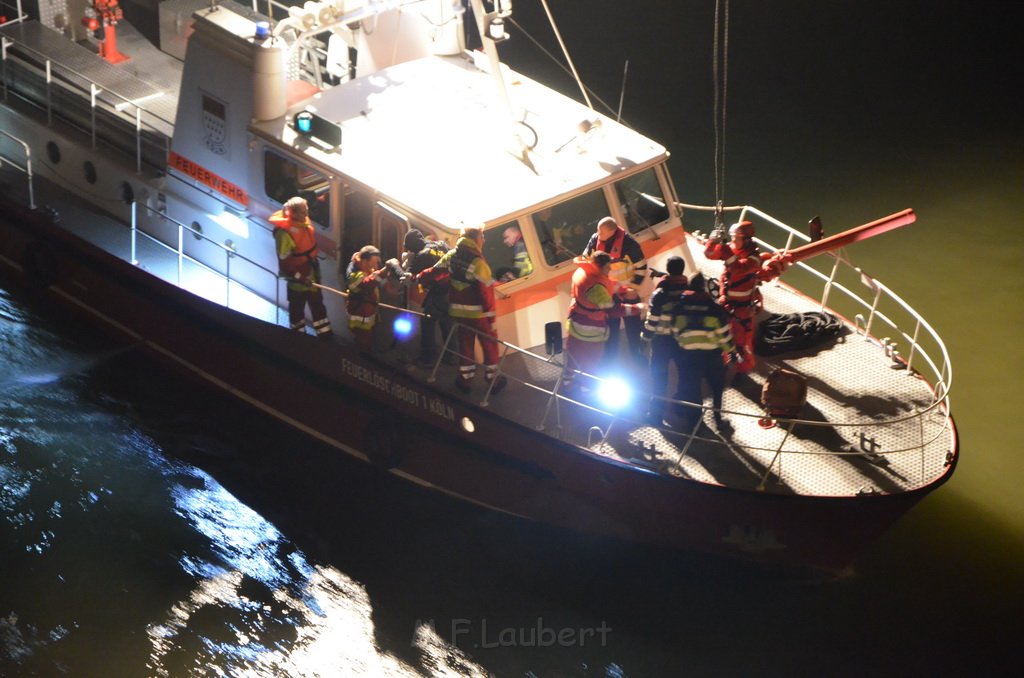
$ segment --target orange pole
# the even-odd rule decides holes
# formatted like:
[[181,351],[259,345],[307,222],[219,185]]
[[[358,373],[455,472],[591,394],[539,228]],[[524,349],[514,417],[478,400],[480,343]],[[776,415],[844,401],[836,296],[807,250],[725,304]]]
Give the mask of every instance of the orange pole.
[[913,223],[917,219],[913,210],[908,208],[904,210],[871,222],[796,248],[787,252],[793,263],[813,257],[819,254],[839,248]]

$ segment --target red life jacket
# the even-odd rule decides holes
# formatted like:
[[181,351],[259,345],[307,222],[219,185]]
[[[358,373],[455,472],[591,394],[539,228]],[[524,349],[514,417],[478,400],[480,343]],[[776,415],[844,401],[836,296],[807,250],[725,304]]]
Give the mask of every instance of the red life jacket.
[[313,263],[318,254],[314,227],[308,217],[302,222],[295,222],[285,215],[283,210],[279,210],[269,217],[268,221],[274,226],[276,235],[278,229],[288,234],[296,246],[287,257],[279,260],[280,273],[289,278],[293,278],[297,272],[301,278],[311,278]]
[[725,265],[720,278],[721,287],[720,302],[729,309],[742,308],[760,304],[761,297],[758,287],[763,280],[770,279],[768,275],[762,273],[762,262],[770,255],[760,255],[756,248],[736,252],[728,243],[720,243],[706,248],[705,255],[710,259],[722,259]]
[[611,295],[613,291],[611,280],[601,274],[597,266],[591,262],[585,260],[577,269],[572,276],[571,294],[572,295],[569,308],[569,316],[572,322],[593,327],[607,327],[608,309],[602,309],[590,306],[585,296],[594,285],[603,285]]
[[615,235],[607,241],[602,241],[599,237],[594,251],[603,251],[609,253],[613,263],[622,260],[622,251],[625,240],[625,231],[620,227],[616,227]]

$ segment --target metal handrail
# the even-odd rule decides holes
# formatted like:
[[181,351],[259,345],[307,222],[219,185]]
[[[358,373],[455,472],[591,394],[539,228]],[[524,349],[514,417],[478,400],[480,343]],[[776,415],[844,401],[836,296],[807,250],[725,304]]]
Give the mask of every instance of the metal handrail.
[[[924,318],[900,297],[878,280],[868,276],[860,269],[836,254],[831,252],[825,254],[835,258],[837,262],[831,275],[827,276],[804,262],[797,262],[797,267],[824,282],[825,288],[819,301],[823,308],[830,292],[839,291],[850,301],[870,313],[864,328],[864,337],[870,340],[872,326],[875,320],[881,320],[910,344],[911,348],[906,360],[907,374],[914,374],[913,360],[918,354],[931,370],[936,403],[947,400],[952,384],[952,368],[947,349],[940,336]],[[783,251],[792,247],[793,238],[809,242],[810,237],[752,206],[730,206],[723,209],[727,212],[739,212],[741,220],[752,214],[787,233],[786,245],[781,248],[774,246],[760,235],[756,240],[758,244],[774,251]],[[844,285],[835,280],[840,264],[844,265],[868,284],[875,294],[872,301],[868,302]],[[889,300],[914,319],[916,328],[912,334],[900,329],[896,322],[877,309],[883,299]],[[942,355],[940,366],[920,342],[919,332],[922,328],[934,343]],[[715,207],[680,203],[683,208],[698,211],[714,212]]]
[[[92,113],[90,134],[94,148],[96,136],[96,120],[95,111],[99,102],[98,93],[104,92],[121,103],[109,104],[109,112],[117,114],[130,107],[135,109],[134,120],[136,143],[136,171],[141,172],[142,161],[143,125],[143,112],[152,120],[163,124],[173,129],[175,123],[151,111],[139,103],[126,98],[115,92],[101,87],[90,77],[66,65],[55,62],[44,54],[30,47],[4,38],[2,56],[5,68],[8,59],[13,58],[29,68],[39,68],[32,61],[9,55],[8,48],[14,44],[20,49],[32,54],[42,63],[46,87],[46,103],[47,125],[52,124],[53,111],[51,85],[55,78],[66,85],[69,90],[83,95],[89,100]],[[146,131],[166,137],[165,133],[148,121],[144,124]],[[76,82],[73,77],[85,82],[86,86]],[[5,89],[6,96],[6,77],[4,77]]]
[[0,155],[3,160],[17,169],[26,174],[27,180],[29,203],[30,209],[35,209],[32,165],[30,145],[24,141],[3,130],[0,130],[0,135],[20,145],[24,151],[25,161],[24,167],[15,162],[5,155]]
[[[226,286],[225,306],[230,308],[230,291],[232,282],[256,296],[260,293],[237,279],[232,279],[230,275],[230,259],[236,257],[273,277],[277,282],[281,279],[278,273],[243,255],[225,245],[147,205],[141,205],[144,210],[176,225],[178,233],[177,249],[148,233],[138,229],[138,202],[133,200],[131,214],[131,262],[137,265],[137,235],[141,233],[144,237],[178,255],[177,282],[178,287],[182,283],[183,261],[188,260],[225,280]],[[197,238],[213,244],[225,253],[225,273],[220,272],[208,265],[184,253],[183,238],[185,230]],[[280,285],[275,282],[275,307],[280,309]]]

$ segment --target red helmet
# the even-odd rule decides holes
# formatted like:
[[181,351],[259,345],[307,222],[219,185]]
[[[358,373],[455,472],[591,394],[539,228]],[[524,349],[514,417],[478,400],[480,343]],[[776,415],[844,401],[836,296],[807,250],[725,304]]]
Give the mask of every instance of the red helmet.
[[742,235],[747,238],[753,238],[755,234],[754,224],[750,221],[744,221],[733,224],[729,229],[729,234],[731,238],[738,234]]

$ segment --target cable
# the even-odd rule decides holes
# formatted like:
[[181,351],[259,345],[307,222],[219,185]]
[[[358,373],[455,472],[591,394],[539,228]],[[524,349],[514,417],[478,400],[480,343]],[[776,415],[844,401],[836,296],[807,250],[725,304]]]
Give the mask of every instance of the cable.
[[715,140],[714,159],[715,202],[716,208],[714,222],[716,227],[723,227],[723,209],[724,199],[726,135],[725,126],[727,115],[728,50],[729,16],[729,0],[716,0],[715,11],[713,45],[713,58],[714,136]]

